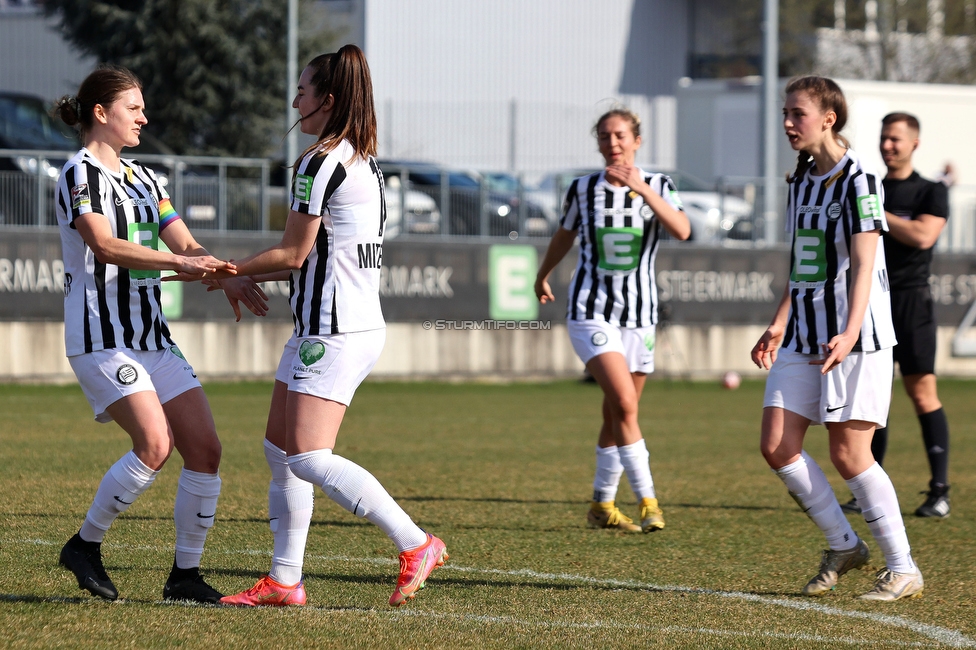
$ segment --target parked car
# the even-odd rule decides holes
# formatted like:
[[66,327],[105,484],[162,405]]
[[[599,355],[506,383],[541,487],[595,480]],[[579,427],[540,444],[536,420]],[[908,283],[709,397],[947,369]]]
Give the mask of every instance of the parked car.
[[[494,236],[510,236],[519,232],[518,197],[493,189],[477,175],[473,173],[445,168],[432,163],[395,160],[378,160],[385,178],[389,179],[395,176],[407,179],[409,190],[421,192],[433,199],[441,215],[441,232],[456,235],[478,236],[484,234]],[[445,198],[448,205],[443,205]]]
[[[10,149],[66,152],[62,159],[25,155],[0,156],[0,223],[23,225],[37,223],[38,178],[48,187],[42,188],[45,194],[52,193],[64,160],[80,147],[77,136],[73,130],[49,116],[48,107],[41,98],[18,93],[0,92],[0,149]],[[45,219],[45,224],[52,224],[54,219]]]
[[[28,155],[0,156],[0,223],[25,225],[37,223],[38,205],[37,178],[46,185],[40,194],[52,197],[63,163],[82,147],[77,131],[49,115],[50,105],[40,97],[19,93],[0,91],[0,149],[24,150],[48,152],[42,155]],[[141,153],[173,154],[172,150],[144,131],[139,147],[125,151],[129,156]],[[55,222],[53,209],[43,208],[44,222],[52,226]],[[165,183],[165,175],[160,180]]]
[[525,218],[520,233],[529,236],[549,237],[554,231],[558,218],[551,205],[535,201],[529,194],[529,190],[520,178],[511,174],[498,172],[481,173],[481,178],[488,183],[489,188],[497,192],[513,196],[520,206],[525,205]]
[[[752,233],[754,207],[751,203],[733,194],[717,192],[708,188],[704,182],[679,171],[664,172],[676,183],[679,197],[691,226],[691,241],[703,243],[718,243],[731,239],[751,239]],[[548,205],[558,216],[567,190],[573,179],[597,171],[592,169],[552,173],[544,176],[528,195],[535,202]]]
[[[441,214],[433,198],[425,193],[403,187],[401,177],[395,175],[388,177],[384,176],[387,217],[385,232],[386,238],[393,238],[400,234],[433,234],[440,231],[441,223]],[[406,210],[402,209],[401,204],[405,204]]]

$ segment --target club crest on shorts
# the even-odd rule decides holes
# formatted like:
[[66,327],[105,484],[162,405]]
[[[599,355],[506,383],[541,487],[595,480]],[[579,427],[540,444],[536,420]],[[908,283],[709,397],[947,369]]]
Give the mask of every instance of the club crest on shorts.
[[117,371],[116,376],[119,383],[125,385],[130,385],[136,382],[138,377],[138,373],[134,366],[127,364],[122,364]]
[[591,337],[591,343],[596,346],[601,346],[605,345],[608,341],[608,336],[603,332],[595,332]]
[[842,207],[839,201],[834,201],[828,205],[826,212],[828,220],[834,221],[838,219],[841,215],[842,211]]
[[176,356],[181,359],[185,361],[186,360],[184,356],[177,346],[173,346],[168,349]]

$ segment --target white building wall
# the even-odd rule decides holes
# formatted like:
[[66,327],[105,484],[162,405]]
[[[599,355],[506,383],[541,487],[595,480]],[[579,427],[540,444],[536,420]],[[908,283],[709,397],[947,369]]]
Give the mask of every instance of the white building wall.
[[84,77],[95,67],[96,61],[92,58],[81,55],[65,41],[55,29],[54,21],[46,19],[40,14],[26,11],[4,11],[0,17],[0,90],[36,95],[52,101],[65,94],[75,93]]
[[[374,380],[413,378],[419,379],[474,378],[532,379],[580,376],[584,368],[573,350],[564,324],[556,324],[548,331],[427,330],[417,323],[390,323],[387,328],[387,341],[381,356],[369,377]],[[172,335],[203,381],[222,379],[272,379],[283,346],[293,330],[291,323],[251,321],[247,323],[219,322],[172,322]],[[766,375],[750,362],[749,351],[766,327],[761,325],[672,325],[659,329],[655,355],[655,377],[717,378],[730,369],[754,378]],[[0,322],[0,382],[74,383],[75,377],[64,355],[62,322]],[[938,332],[936,371],[941,376],[976,378],[976,357],[951,357],[954,327],[941,326]]]
[[[914,167],[923,176],[934,179],[950,162],[954,168],[956,183],[950,192],[950,219],[938,244],[939,250],[972,250],[976,245],[976,156],[976,130],[969,126],[976,104],[976,87],[963,85],[927,84],[837,79],[848,103],[848,122],[842,133],[868,167],[883,175],[885,169],[879,150],[881,119],[890,112],[907,112],[916,116],[921,122],[920,146],[913,156]],[[698,80],[682,84],[677,91],[677,168],[713,183],[723,176],[758,176],[760,167],[760,85],[755,80]],[[790,147],[784,134],[777,137],[777,168],[781,177],[795,168],[797,155]],[[784,98],[785,80],[780,80],[780,97]]]
[[364,43],[373,76],[379,123],[381,157],[428,160],[464,167],[520,171],[590,167],[601,164],[590,129],[599,115],[617,104],[627,104],[643,117],[645,142],[637,162],[647,166],[673,168],[675,134],[674,83],[684,74],[687,45],[686,4],[655,0],[609,0],[597,4],[588,0],[497,0],[489,3],[473,0],[364,0]]

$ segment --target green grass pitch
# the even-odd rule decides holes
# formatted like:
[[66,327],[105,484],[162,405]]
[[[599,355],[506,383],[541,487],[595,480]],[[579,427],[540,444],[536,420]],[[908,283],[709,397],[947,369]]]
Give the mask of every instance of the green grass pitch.
[[[595,385],[572,382],[507,385],[367,382],[360,388],[343,424],[336,451],[371,470],[419,524],[445,539],[452,559],[429,579],[425,591],[396,611],[387,605],[397,574],[395,549],[378,528],[341,510],[318,491],[305,563],[308,607],[248,610],[164,604],[160,593],[173,557],[172,508],[181,459],[175,454],[150,490],[114,524],[103,546],[106,566],[123,600],[108,604],[79,591],[72,575],[56,565],[60,545],[78,529],[104,470],[130,447],[117,425],[96,425],[78,387],[0,386],[0,646],[11,648],[72,647],[110,648],[461,647],[687,647],[691,648],[976,647],[976,383],[944,380],[939,386],[952,429],[952,515],[944,521],[921,520],[912,515],[929,476],[917,423],[899,382],[895,387],[887,468],[896,485],[913,551],[927,581],[924,598],[891,604],[863,603],[853,599],[872,585],[873,571],[852,572],[824,599],[802,599],[798,591],[817,568],[823,537],[795,505],[757,451],[763,383],[748,381],[733,392],[714,384],[650,381],[642,400],[640,418],[667,527],[654,535],[625,535],[585,528],[602,394]],[[266,520],[268,472],[260,445],[271,391],[269,382],[206,385],[223,443],[223,490],[202,566],[211,584],[229,594],[249,586],[270,566],[271,537]],[[849,493],[827,458],[825,429],[811,428],[806,447],[824,468],[842,501]],[[854,527],[868,541],[876,569],[882,565],[880,553],[861,518],[851,517]],[[617,503],[634,517],[634,498],[624,480]]]

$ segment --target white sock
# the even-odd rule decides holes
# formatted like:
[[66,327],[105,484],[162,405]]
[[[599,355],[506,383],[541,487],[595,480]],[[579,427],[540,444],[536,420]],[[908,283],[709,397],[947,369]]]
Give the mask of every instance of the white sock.
[[629,445],[617,447],[620,461],[633,491],[638,501],[644,498],[655,498],[654,485],[649,466],[649,453],[643,438],[637,442]]
[[803,451],[797,461],[774,471],[786,485],[791,495],[824,534],[831,550],[839,551],[852,549],[857,545],[858,537],[843,514],[835,495],[822,470],[813,458]]
[[426,543],[427,534],[417,526],[380,484],[369,472],[347,459],[334,455],[329,448],[295,455],[288,458],[289,466],[298,477],[322,487],[327,496],[349,512],[366,519],[380,527],[396,545],[399,552],[415,549]]
[[174,510],[176,533],[175,560],[176,566],[181,569],[189,569],[199,566],[207,535],[214,522],[218,497],[220,492],[221,480],[218,474],[209,474],[192,471],[184,467],[180,475]]
[[624,469],[616,446],[603,448],[596,446],[596,468],[593,486],[593,501],[600,503],[614,502],[622,473]]
[[133,451],[129,451],[113,465],[103,477],[84,522],[79,532],[81,539],[90,542],[101,542],[106,532],[120,513],[126,511],[133,501],[150,486],[158,473],[142,463]]
[[880,465],[874,463],[871,467],[846,482],[861,508],[863,517],[885,557],[888,570],[898,573],[912,573],[917,570],[911,555],[911,551],[895,490],[889,477]]
[[295,476],[289,466],[285,451],[264,440],[265,455],[272,473],[268,496],[269,524],[274,537],[274,551],[269,576],[278,583],[287,586],[296,585],[301,581],[305,548],[313,509],[314,485]]

